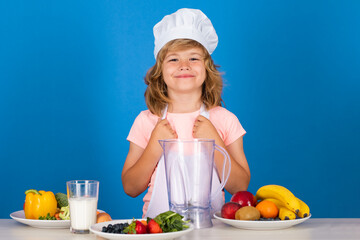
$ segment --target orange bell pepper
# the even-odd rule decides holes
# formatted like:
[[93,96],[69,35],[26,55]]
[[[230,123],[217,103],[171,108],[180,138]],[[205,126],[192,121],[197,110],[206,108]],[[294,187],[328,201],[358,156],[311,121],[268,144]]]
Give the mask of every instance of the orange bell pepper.
[[43,216],[46,217],[49,212],[50,216],[54,216],[57,210],[57,200],[56,202],[55,195],[50,191],[46,192],[41,190],[42,191],[33,190],[35,189],[30,189],[25,192],[26,196],[24,210],[26,219],[38,219]]

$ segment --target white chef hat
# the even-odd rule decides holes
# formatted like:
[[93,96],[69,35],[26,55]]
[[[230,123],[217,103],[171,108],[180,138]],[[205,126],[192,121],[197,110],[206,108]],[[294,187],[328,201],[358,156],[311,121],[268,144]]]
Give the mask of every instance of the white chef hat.
[[191,9],[183,8],[170,15],[166,15],[163,19],[154,26],[153,30],[155,41],[154,55],[156,59],[158,53],[165,44],[172,40],[177,39],[190,39],[195,40],[204,46],[210,54],[214,51],[218,43],[218,37],[214,28],[211,22],[203,12],[199,10],[195,9]]

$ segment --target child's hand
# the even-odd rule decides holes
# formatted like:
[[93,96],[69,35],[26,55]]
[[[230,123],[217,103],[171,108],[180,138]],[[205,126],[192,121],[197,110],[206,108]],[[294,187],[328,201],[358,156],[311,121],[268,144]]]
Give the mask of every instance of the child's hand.
[[193,137],[195,138],[199,138],[214,139],[216,140],[220,138],[220,137],[216,129],[209,119],[201,115],[199,115],[196,119],[193,128]]
[[158,122],[152,131],[151,138],[156,141],[166,139],[173,139],[178,138],[176,131],[174,131],[170,125],[170,124],[167,119],[163,119],[162,121],[160,118]]

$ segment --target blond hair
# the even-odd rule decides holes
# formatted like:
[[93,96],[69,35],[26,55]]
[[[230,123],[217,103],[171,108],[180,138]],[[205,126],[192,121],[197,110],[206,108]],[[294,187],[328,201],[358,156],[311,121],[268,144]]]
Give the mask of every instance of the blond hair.
[[215,65],[209,53],[201,44],[194,40],[188,39],[176,39],[167,43],[158,53],[155,65],[149,69],[144,79],[146,84],[148,85],[144,95],[147,107],[154,114],[160,116],[162,111],[171,100],[168,96],[167,87],[163,78],[162,71],[162,66],[166,54],[170,51],[182,50],[197,47],[203,50],[205,56],[204,60],[206,71],[206,78],[203,84],[201,100],[205,105],[206,109],[209,109],[215,106],[221,106],[222,99],[221,96],[223,85],[223,81],[220,72],[217,70],[219,66]]

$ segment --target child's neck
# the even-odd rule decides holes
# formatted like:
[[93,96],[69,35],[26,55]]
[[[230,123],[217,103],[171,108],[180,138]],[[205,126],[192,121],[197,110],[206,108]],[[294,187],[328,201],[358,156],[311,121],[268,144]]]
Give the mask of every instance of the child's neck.
[[187,113],[194,112],[200,109],[202,104],[202,103],[201,99],[195,100],[194,100],[190,98],[180,98],[182,99],[176,98],[178,99],[171,99],[173,100],[172,103],[169,104],[168,108],[168,112],[173,113]]

